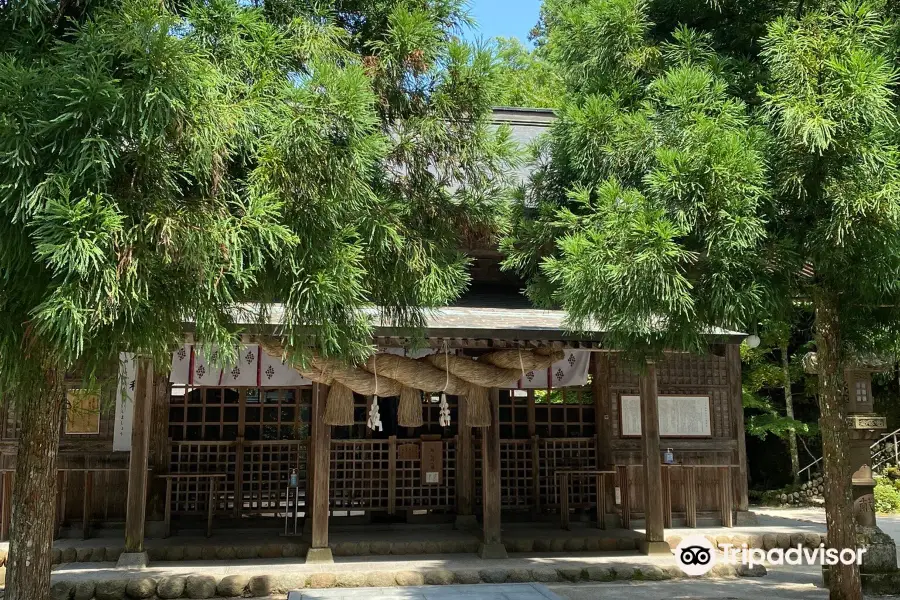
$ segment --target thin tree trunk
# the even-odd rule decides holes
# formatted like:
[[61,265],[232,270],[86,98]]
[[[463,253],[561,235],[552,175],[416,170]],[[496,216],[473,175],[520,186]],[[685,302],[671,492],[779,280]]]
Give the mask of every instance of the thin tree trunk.
[[[780,345],[782,365],[784,380],[784,392],[787,418],[794,420],[794,415],[792,393],[792,382],[790,374],[790,364],[788,352],[788,345],[787,341],[783,341]],[[796,432],[793,428],[788,431],[788,439],[790,455],[792,478],[796,484],[799,479],[799,457]]]
[[43,389],[33,391],[34,395],[17,404],[20,427],[17,450],[9,553],[6,577],[6,600],[50,600],[51,549],[53,538],[55,511],[57,458],[59,447],[60,429],[65,401],[64,377],[62,372],[52,369],[46,372]]
[[[825,499],[828,546],[836,549],[857,548],[856,527],[853,513],[851,477],[849,455],[849,439],[845,417],[845,394],[837,296],[823,292],[815,297],[815,324],[819,387],[820,421],[825,476],[829,484],[825,486]],[[830,568],[830,600],[863,600],[859,568],[855,563],[851,565],[837,565]]]

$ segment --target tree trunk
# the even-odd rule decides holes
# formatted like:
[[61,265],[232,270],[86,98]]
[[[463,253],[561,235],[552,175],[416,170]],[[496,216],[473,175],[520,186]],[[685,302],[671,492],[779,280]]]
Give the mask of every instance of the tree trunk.
[[[792,382],[790,374],[790,364],[788,352],[788,345],[787,341],[783,341],[780,346],[784,381],[784,392],[787,418],[794,420],[794,415],[792,393]],[[788,431],[788,437],[791,465],[791,471],[793,480],[796,484],[799,479],[799,458],[796,433],[793,428]]]
[[[849,455],[849,438],[845,416],[845,393],[837,295],[822,293],[815,296],[815,337],[817,353],[821,434],[825,475],[828,483],[825,487],[825,499],[828,547],[840,549],[853,549],[857,548],[856,531],[852,502],[852,491]],[[830,568],[830,600],[863,600],[859,568],[855,563],[851,565],[837,565]]]
[[51,549],[53,538],[57,484],[57,461],[61,425],[65,402],[64,376],[62,372],[52,369],[46,372],[43,389],[35,390],[33,396],[17,404],[20,427],[17,450],[10,542],[6,579],[6,600],[50,600]]

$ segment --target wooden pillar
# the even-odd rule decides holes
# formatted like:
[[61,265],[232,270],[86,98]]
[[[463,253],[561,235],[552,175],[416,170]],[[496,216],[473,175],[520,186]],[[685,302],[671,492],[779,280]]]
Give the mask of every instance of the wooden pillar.
[[134,398],[134,408],[131,447],[129,463],[125,534],[125,554],[144,552],[144,536],[147,496],[148,469],[151,411],[153,403],[154,379],[153,365],[151,359],[146,357],[139,357]]
[[604,470],[612,464],[611,447],[611,439],[612,433],[611,428],[609,374],[609,355],[605,352],[592,352],[591,357],[591,364],[592,382],[591,387],[595,410],[595,428],[597,439],[597,467]]
[[331,427],[324,423],[324,417],[328,386],[314,382],[312,402],[312,436],[311,443],[313,466],[313,494],[310,513],[311,521],[311,543],[306,559],[307,563],[318,563],[333,562],[333,556],[328,544],[329,498]]
[[646,553],[671,552],[664,538],[663,498],[659,488],[662,484],[662,474],[659,433],[657,380],[655,363],[649,360],[640,381],[641,393],[641,412],[642,434],[641,439],[644,486],[645,539],[641,549]]
[[498,388],[491,388],[490,393],[491,421],[490,426],[482,428],[482,479],[483,501],[483,541],[479,550],[479,556],[484,559],[492,558],[507,558],[507,552],[501,540],[501,514],[500,439],[499,414],[499,392]]
[[474,514],[474,472],[473,439],[472,428],[469,424],[468,411],[468,400],[464,397],[458,396],[458,422],[459,420],[456,454],[457,515],[456,528],[468,528],[475,525]]
[[726,369],[728,388],[732,410],[732,424],[737,445],[739,502],[737,507],[739,511],[748,511],[749,507],[747,458],[745,434],[744,411],[742,401],[741,363],[739,344],[727,344],[726,349]]

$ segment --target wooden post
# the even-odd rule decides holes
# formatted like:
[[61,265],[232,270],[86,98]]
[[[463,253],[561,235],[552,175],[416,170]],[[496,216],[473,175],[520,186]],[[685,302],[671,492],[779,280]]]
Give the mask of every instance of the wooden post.
[[726,371],[729,393],[732,409],[732,424],[737,445],[737,450],[739,470],[738,474],[740,495],[738,507],[739,511],[749,511],[748,474],[744,416],[742,399],[741,363],[739,344],[727,344],[726,349]]
[[569,499],[569,474],[564,472],[559,475],[559,483],[560,487],[559,491],[560,495],[560,520],[562,529],[570,530]]
[[148,485],[148,519],[159,521],[165,512],[164,499],[165,480],[158,476],[169,473],[170,455],[170,442],[168,437],[170,393],[171,386],[168,373],[155,370],[154,379],[154,387],[150,412],[149,435],[149,454],[148,463],[153,477],[149,478]]
[[311,518],[311,545],[306,557],[307,563],[316,563],[333,562],[333,556],[328,544],[329,498],[331,427],[324,423],[324,417],[328,386],[314,382],[312,404],[312,435],[311,446],[313,450],[313,498],[310,512]]
[[147,496],[149,445],[150,438],[149,432],[154,384],[153,365],[151,359],[139,356],[134,399],[134,408],[131,447],[129,463],[125,534],[125,553],[144,553],[144,536]]
[[470,528],[477,525],[474,518],[474,459],[473,450],[474,444],[472,428],[469,424],[468,412],[468,400],[460,395],[458,399],[458,408],[459,422],[456,455],[457,514],[456,525],[458,529]]
[[56,518],[56,524],[54,534],[54,539],[59,537],[61,526],[65,523],[68,471],[59,470],[57,476],[57,495]]
[[531,471],[532,491],[533,500],[532,505],[533,514],[535,518],[541,513],[540,476],[540,438],[536,435],[531,436],[531,457],[532,467]]
[[213,518],[215,511],[215,506],[217,502],[216,493],[216,489],[217,481],[215,477],[208,477],[208,508],[206,537],[209,538],[212,534],[212,528]]
[[596,477],[597,501],[597,527],[605,531],[606,527],[606,478],[605,474],[598,474]]
[[[247,390],[242,388],[239,392],[239,417],[238,428],[235,443],[235,458],[234,489],[234,499],[233,518],[237,519],[241,516],[244,506],[243,497],[245,444],[246,426],[246,404]],[[288,510],[287,502],[289,491],[286,491],[285,500],[285,510]],[[295,418],[300,418],[298,413]]]
[[692,528],[696,528],[697,523],[696,498],[696,471],[694,467],[686,465],[682,466],[683,474],[683,487],[685,498],[685,515],[686,526]]
[[83,522],[82,527],[82,535],[83,539],[89,539],[90,533],[93,499],[93,471],[85,470],[84,475],[83,502],[82,513]]
[[483,501],[483,541],[479,550],[479,556],[484,559],[491,558],[507,558],[507,551],[501,540],[501,518],[500,514],[501,496],[500,463],[499,389],[493,387],[490,391],[491,419],[490,426],[482,428],[482,479]]
[[173,482],[171,478],[167,477],[165,479],[165,499],[164,522],[165,532],[164,537],[167,538],[171,535],[171,507]]
[[529,437],[534,437],[536,434],[536,413],[535,394],[533,389],[529,389],[527,392],[527,407],[528,433]]
[[396,506],[396,486],[397,464],[397,440],[396,436],[389,436],[388,459],[388,514],[394,514]]
[[10,471],[3,471],[2,476],[2,516],[0,516],[0,541],[8,541],[11,527],[13,480],[13,473]]
[[609,365],[609,355],[605,352],[591,352],[591,364],[592,380],[591,387],[595,410],[595,428],[597,440],[597,469],[605,469],[612,464],[611,447],[611,439],[612,435],[610,410]]
[[618,485],[620,494],[621,514],[621,527],[624,529],[630,529],[631,525],[630,502],[630,490],[628,484],[628,467],[623,465],[616,468],[618,480]]
[[731,468],[727,466],[720,468],[720,476],[721,514],[723,522],[723,526],[728,528],[733,527],[733,495],[734,493],[731,474]]
[[664,536],[663,499],[658,487],[662,484],[662,473],[659,434],[657,380],[655,362],[648,361],[645,372],[641,376],[641,412],[642,434],[641,438],[644,485],[645,539],[641,549],[646,553],[670,552]]
[[663,495],[663,503],[664,527],[668,528],[672,528],[672,505],[671,482],[671,467],[665,465],[662,469],[662,480],[661,491]]

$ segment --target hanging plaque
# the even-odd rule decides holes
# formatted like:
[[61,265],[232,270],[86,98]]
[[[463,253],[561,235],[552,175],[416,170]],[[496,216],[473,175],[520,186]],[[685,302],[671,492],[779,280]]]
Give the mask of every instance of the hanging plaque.
[[420,443],[422,448],[421,465],[422,472],[421,476],[423,484],[428,485],[440,485],[442,481],[443,461],[443,442],[439,441],[424,441]]
[[99,396],[95,393],[91,393],[81,389],[69,389],[66,393],[67,398],[66,415],[66,423],[65,434],[70,435],[94,435],[99,434],[100,426],[100,403]]

